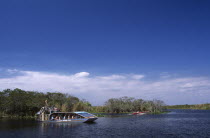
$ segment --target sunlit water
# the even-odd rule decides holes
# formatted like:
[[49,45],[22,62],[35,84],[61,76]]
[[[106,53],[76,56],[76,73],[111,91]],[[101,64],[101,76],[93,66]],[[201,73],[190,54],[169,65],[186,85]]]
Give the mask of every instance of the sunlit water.
[[33,120],[10,120],[0,119],[0,137],[4,138],[11,137],[19,138],[48,137],[58,137],[56,138],[65,137],[126,137],[174,137],[210,137],[210,110],[171,110],[172,112],[166,114],[154,115],[143,115],[139,116],[129,115],[125,115],[105,117],[101,117],[93,123],[49,123],[37,122]]

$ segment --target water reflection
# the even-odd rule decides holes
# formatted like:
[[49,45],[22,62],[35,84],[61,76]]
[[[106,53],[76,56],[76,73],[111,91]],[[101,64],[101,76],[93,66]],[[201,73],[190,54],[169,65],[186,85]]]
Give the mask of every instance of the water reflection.
[[[83,130],[85,125],[85,127],[90,126],[96,124],[95,122],[90,123],[74,122],[40,122],[39,127],[39,136],[50,137],[54,136],[52,137],[69,136],[77,136],[77,134],[79,130]],[[82,132],[81,131],[78,133],[83,133],[86,131]]]
[[40,128],[44,130],[44,129],[49,128],[56,128],[54,129],[59,128],[63,128],[61,129],[65,128],[72,129],[79,126],[83,124],[84,123],[78,122],[40,122]]
[[28,120],[24,119],[13,119],[7,118],[3,118],[1,119],[0,120],[0,130],[7,130],[18,129],[34,127],[38,125],[38,124],[35,120],[31,119],[26,119]]

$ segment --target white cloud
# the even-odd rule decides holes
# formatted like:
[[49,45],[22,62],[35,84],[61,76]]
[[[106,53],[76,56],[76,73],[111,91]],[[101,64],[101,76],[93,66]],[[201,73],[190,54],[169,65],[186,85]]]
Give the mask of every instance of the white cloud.
[[18,72],[18,70],[16,69],[7,69],[7,71],[10,75],[11,74]]
[[79,72],[81,73],[77,73],[73,76],[80,77],[85,77],[89,76],[89,73],[87,72]]
[[98,79],[105,80],[122,80],[126,78],[126,76],[120,75],[111,75],[107,76],[99,76]]
[[131,77],[134,79],[140,79],[144,78],[144,75],[132,75]]
[[[40,72],[28,71],[21,71],[15,70],[15,72],[18,72],[18,75],[12,77],[4,78],[0,78],[0,86],[1,90],[8,88],[12,89],[17,88],[28,90],[42,91],[44,92],[48,91],[52,92],[57,91],[72,94],[81,98],[85,98],[95,105],[99,104],[103,104],[109,98],[125,96],[129,96],[137,98],[150,99],[159,99],[164,100],[168,104],[182,104],[201,103],[210,102],[210,85],[210,79],[203,77],[193,77],[171,78],[161,78],[161,75],[159,80],[148,81],[143,79],[145,76],[141,74],[128,74],[120,75],[116,74],[105,76],[92,76],[87,72],[82,72],[70,75],[64,75],[53,73]],[[10,69],[9,72],[13,72]]]

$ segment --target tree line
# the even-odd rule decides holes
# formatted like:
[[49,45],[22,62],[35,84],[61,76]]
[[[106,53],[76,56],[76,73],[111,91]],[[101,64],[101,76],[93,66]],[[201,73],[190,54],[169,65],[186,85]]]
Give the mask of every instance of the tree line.
[[14,116],[33,116],[39,111],[41,107],[45,106],[45,102],[47,99],[48,106],[56,107],[62,111],[64,112],[81,110],[90,111],[91,105],[90,103],[85,100],[81,100],[78,98],[74,96],[57,92],[52,93],[50,92],[45,93],[32,91],[26,91],[19,89],[10,90],[12,89],[7,89],[0,92],[0,116],[5,116],[9,115]]
[[71,95],[58,92],[47,92],[47,93],[31,91],[25,91],[17,88],[17,89],[12,90],[10,89],[6,89],[2,91],[0,91],[0,116],[34,116],[40,109],[42,107],[46,105],[45,101],[47,101],[48,106],[52,107],[56,107],[61,110],[59,111],[66,112],[77,111],[98,112],[117,113],[121,113],[137,111],[162,112],[164,104],[164,102],[159,100],[146,101],[142,99],[137,99],[130,97],[112,98],[106,101],[104,105],[105,106],[93,106],[87,101],[83,99],[82,100],[76,97]]
[[165,105],[163,101],[159,100],[146,101],[142,99],[137,99],[130,97],[124,96],[126,97],[116,98],[112,98],[105,102],[105,110],[106,112],[117,113],[131,112],[136,111],[142,111],[140,112],[146,111],[154,113],[162,112],[164,109],[164,105]]
[[204,104],[200,104],[190,105],[187,104],[183,105],[176,105],[166,106],[167,109],[197,109],[206,110],[210,110],[210,104],[208,103]]

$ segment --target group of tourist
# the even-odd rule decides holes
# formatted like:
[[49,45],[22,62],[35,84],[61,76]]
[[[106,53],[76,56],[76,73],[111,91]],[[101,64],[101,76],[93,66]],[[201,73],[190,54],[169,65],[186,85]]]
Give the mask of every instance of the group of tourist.
[[56,115],[52,115],[51,118],[51,120],[65,120],[76,119],[80,118],[80,116],[74,115],[70,115],[66,116],[68,115],[61,116],[57,115],[56,117]]

